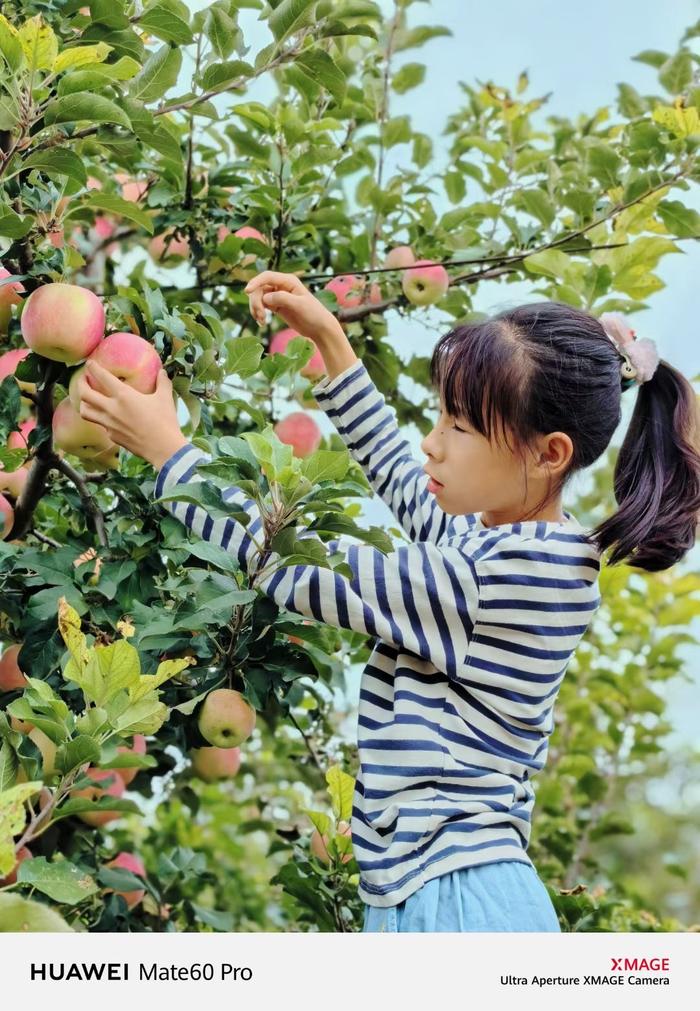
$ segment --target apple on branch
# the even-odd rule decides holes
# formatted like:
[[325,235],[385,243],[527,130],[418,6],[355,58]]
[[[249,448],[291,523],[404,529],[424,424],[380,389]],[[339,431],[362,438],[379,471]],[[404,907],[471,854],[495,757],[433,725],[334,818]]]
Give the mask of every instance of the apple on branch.
[[[313,340],[306,338],[311,341],[315,349],[314,353],[310,359],[300,370],[301,375],[313,381],[319,380],[326,372],[325,365],[320,351]],[[287,346],[291,340],[301,335],[291,328],[286,328],[273,335],[269,347],[269,354],[281,353],[285,355]]]
[[233,777],[239,770],[241,762],[241,753],[239,747],[223,748],[211,746],[191,749],[189,754],[192,762],[193,773],[205,782],[210,783]]
[[413,266],[404,272],[402,280],[402,288],[408,300],[414,305],[423,306],[433,304],[445,295],[449,286],[449,275],[442,265],[426,260],[417,260]]
[[69,365],[77,364],[89,356],[104,337],[105,313],[101,300],[91,291],[81,286],[57,282],[43,285],[30,294],[24,305],[21,320],[22,335],[27,345],[38,354],[46,358]]
[[251,735],[256,723],[256,711],[239,692],[232,689],[219,688],[209,693],[204,700],[199,714],[198,725],[201,734],[208,743],[218,748],[230,749],[237,747]]
[[280,441],[291,446],[294,455],[300,458],[308,457],[319,448],[322,440],[322,433],[314,419],[304,411],[294,411],[276,423],[273,429]]

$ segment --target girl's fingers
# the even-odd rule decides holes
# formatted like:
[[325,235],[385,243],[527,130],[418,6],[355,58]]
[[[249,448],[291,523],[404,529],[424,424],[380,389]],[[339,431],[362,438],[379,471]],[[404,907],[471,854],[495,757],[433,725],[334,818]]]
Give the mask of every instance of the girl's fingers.
[[266,270],[261,273],[249,281],[244,290],[248,294],[263,285],[270,285],[275,288],[280,288],[285,291],[290,292],[305,290],[303,284],[296,275],[282,272]]
[[295,295],[288,293],[290,292],[276,290],[264,293],[262,297],[262,305],[266,308],[274,311],[278,311],[282,309],[297,307],[299,303]]
[[262,326],[266,321],[266,315],[264,306],[262,300],[263,296],[266,291],[272,290],[273,285],[264,285],[257,289],[249,295],[249,301],[251,314]]

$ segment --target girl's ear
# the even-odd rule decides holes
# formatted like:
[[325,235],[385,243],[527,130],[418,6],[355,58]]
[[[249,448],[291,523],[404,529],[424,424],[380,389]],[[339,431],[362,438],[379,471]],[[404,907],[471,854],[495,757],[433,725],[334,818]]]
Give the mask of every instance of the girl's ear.
[[570,437],[566,433],[560,432],[555,432],[541,438],[539,460],[541,464],[550,474],[559,473],[567,468],[573,455],[573,444]]

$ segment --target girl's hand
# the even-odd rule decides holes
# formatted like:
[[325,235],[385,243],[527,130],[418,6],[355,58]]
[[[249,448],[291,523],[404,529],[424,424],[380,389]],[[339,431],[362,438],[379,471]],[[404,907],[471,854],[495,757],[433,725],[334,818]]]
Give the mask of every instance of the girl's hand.
[[270,309],[282,318],[292,328],[303,336],[312,340],[322,349],[324,344],[340,337],[345,338],[344,332],[335,316],[314,296],[307,289],[295,274],[267,270],[261,273],[249,281],[244,290],[249,296],[251,314],[260,326],[266,323],[266,309]]
[[172,389],[172,384],[164,369],[159,372],[156,390],[151,394],[143,394],[123,382],[99,364],[88,359],[85,370],[78,381],[80,401],[80,417],[103,426],[114,443],[150,462],[157,470],[179,448],[188,441],[180,430]]

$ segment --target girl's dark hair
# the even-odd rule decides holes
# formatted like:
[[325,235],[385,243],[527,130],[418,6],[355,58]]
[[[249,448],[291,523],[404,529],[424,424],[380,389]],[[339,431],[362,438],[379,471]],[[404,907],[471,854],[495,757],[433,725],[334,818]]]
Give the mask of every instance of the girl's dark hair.
[[[591,465],[606,450],[621,419],[621,358],[596,316],[560,302],[546,301],[505,310],[492,317],[456,326],[436,343],[430,363],[430,376],[448,414],[462,419],[488,439],[500,443],[501,433],[506,446],[522,457],[537,435],[560,431],[569,435],[573,444],[572,462],[532,512],[536,513],[557,496],[572,474]],[[608,564],[623,562],[651,572],[667,569],[682,558],[694,545],[700,509],[700,421],[694,389],[684,375],[662,359],[650,380],[638,386],[633,414],[614,468],[614,493],[619,509],[587,535],[601,553],[611,548]]]

